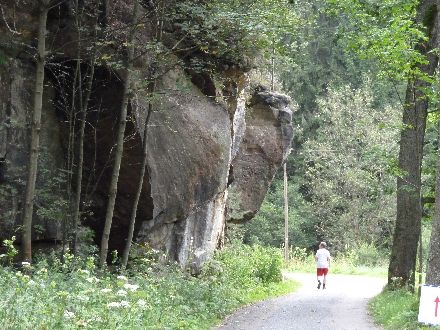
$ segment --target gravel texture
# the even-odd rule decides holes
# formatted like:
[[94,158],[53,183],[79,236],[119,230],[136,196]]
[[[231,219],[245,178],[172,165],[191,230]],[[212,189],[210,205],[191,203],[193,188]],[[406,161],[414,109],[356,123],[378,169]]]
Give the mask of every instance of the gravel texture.
[[221,330],[312,330],[316,329],[323,330],[356,330],[379,329],[370,318],[367,311],[367,303],[370,298],[380,293],[385,284],[385,279],[372,277],[353,275],[335,275],[329,274],[327,280],[327,289],[318,291],[316,278],[314,274],[287,273],[285,277],[294,279],[302,283],[302,287],[296,292],[283,297],[263,301],[242,309],[227,318],[223,323],[214,329]]

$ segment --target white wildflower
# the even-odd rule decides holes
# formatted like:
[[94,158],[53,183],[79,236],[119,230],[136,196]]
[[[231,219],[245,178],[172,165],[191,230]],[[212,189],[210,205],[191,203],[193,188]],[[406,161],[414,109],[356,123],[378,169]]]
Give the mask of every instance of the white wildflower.
[[34,285],[37,283],[35,281],[31,279],[32,280],[29,280],[28,284],[30,285]]
[[134,285],[127,283],[125,285],[124,283],[124,288],[133,292],[137,290],[139,287],[138,285]]
[[45,268],[42,268],[38,270],[37,273],[38,274],[43,274],[48,272],[49,271]]
[[64,318],[69,319],[71,319],[75,317],[75,314],[72,312],[66,310],[65,312],[64,310]]
[[127,277],[122,275],[117,276],[117,279],[124,280],[124,281],[128,281]]
[[120,306],[126,308],[128,308],[130,304],[128,303],[130,302],[126,301],[122,300],[120,303]]
[[126,296],[127,295],[127,291],[123,290],[118,290],[116,294],[116,295],[121,296]]
[[122,305],[118,302],[111,302],[107,304],[107,307],[112,308],[117,308],[121,306]]
[[21,265],[22,263],[22,267],[30,267],[30,263],[28,262],[22,262]]
[[95,283],[99,282],[99,279],[95,277],[90,277],[86,278],[86,281],[90,283]]
[[112,290],[108,288],[101,289],[101,292],[104,293],[108,293],[112,292]]
[[137,305],[141,307],[145,307],[147,304],[147,302],[145,300],[141,299],[137,301]]
[[82,295],[79,295],[75,298],[77,298],[77,300],[86,302],[90,300],[90,298],[86,296]]

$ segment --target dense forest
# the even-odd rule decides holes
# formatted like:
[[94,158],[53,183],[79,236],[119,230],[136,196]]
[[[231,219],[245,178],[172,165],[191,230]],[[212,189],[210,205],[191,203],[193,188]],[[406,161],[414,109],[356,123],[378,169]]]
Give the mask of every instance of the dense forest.
[[[288,196],[289,247],[292,258],[315,251],[320,241],[326,241],[334,257],[368,253],[372,265],[385,261],[388,271],[388,288],[415,290],[418,274],[426,273],[426,284],[440,286],[440,213],[439,92],[439,0],[310,0],[228,0],[224,1],[186,0],[0,0],[0,228],[3,287],[29,286],[33,273],[54,284],[46,297],[65,307],[47,313],[60,316],[29,320],[20,326],[60,327],[63,318],[97,328],[114,327],[124,318],[119,314],[103,316],[105,322],[86,320],[96,307],[83,307],[84,318],[76,319],[67,292],[85,280],[116,292],[137,292],[138,319],[123,320],[133,328],[147,316],[158,327],[197,328],[200,324],[163,318],[147,311],[147,299],[156,300],[163,310],[166,297],[202,281],[200,295],[212,299],[202,306],[173,301],[183,316],[190,310],[219,309],[216,297],[238,288],[215,317],[222,317],[238,305],[264,297],[256,294],[272,282],[280,281],[282,262],[279,248],[285,244],[284,189]],[[94,297],[109,307],[128,307],[130,300],[112,301]],[[13,320],[20,307],[0,314],[0,319]],[[165,283],[166,290],[153,296],[158,283]],[[283,181],[282,164],[286,164],[287,188]],[[11,275],[17,267],[24,278]],[[134,276],[136,285],[128,282],[126,275]],[[250,296],[242,300],[244,286]],[[92,289],[82,288],[78,297]],[[38,304],[37,295],[28,304]],[[203,324],[212,324],[208,316]]]

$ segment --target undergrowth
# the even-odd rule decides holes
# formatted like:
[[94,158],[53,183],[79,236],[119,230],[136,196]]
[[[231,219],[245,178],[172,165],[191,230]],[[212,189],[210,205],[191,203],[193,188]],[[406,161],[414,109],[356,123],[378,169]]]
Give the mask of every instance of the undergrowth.
[[385,290],[380,294],[372,299],[369,304],[370,311],[376,323],[382,326],[386,330],[415,330],[440,329],[440,326],[436,327],[430,327],[422,325],[417,322],[419,303],[418,295],[409,291],[404,289],[398,290]]
[[21,270],[5,267],[0,268],[0,329],[6,329],[132,329],[209,329],[234,310],[243,305],[271,296],[282,295],[295,289],[295,282],[281,282],[282,257],[279,250],[254,246],[235,245],[226,248],[217,254],[214,260],[207,265],[199,276],[195,277],[183,272],[174,264],[159,264],[153,253],[144,258],[138,258],[132,268],[125,272],[103,272],[98,269],[94,258],[77,259],[65,254],[64,263],[55,258],[46,258]]
[[[386,256],[382,256],[375,248],[367,245],[358,248],[349,250],[344,253],[338,253],[337,256],[332,256],[330,267],[330,274],[342,274],[363,275],[385,277],[387,276],[387,264],[388,262]],[[289,262],[287,267],[289,271],[313,273],[316,271],[316,263],[314,257],[314,253],[310,253],[305,249],[295,247],[291,249],[289,256]]]

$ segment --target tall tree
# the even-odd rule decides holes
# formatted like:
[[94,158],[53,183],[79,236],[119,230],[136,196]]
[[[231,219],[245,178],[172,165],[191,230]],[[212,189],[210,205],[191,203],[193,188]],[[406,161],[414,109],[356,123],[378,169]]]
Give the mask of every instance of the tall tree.
[[[148,127],[152,112],[153,112],[153,102],[154,94],[156,91],[156,77],[157,73],[156,67],[158,59],[157,57],[161,55],[157,50],[154,57],[152,56],[150,65],[148,68],[148,95],[149,99],[148,106],[147,115],[144,122],[144,132],[142,141],[143,145],[142,154],[142,161],[139,176],[137,191],[133,202],[126,244],[123,251],[122,258],[122,266],[124,269],[127,265],[130,252],[132,245],[133,239],[138,206],[144,183],[148,157]],[[165,10],[164,2],[161,0],[153,10],[155,16],[154,29],[154,42],[159,44],[162,40],[163,30],[164,10]]]
[[126,44],[128,48],[128,52],[126,57],[125,70],[125,77],[123,95],[120,111],[119,121],[116,144],[115,156],[111,181],[109,191],[109,198],[106,212],[105,223],[101,241],[100,258],[100,268],[104,267],[106,263],[108,252],[108,244],[110,236],[112,222],[117,192],[117,188],[121,163],[122,160],[124,137],[127,118],[127,111],[130,95],[131,79],[133,67],[134,51],[134,39],[138,18],[139,5],[138,0],[135,0],[133,6],[133,10],[130,29]]
[[[440,220],[440,148],[438,148],[438,159],[436,181],[435,213],[432,228],[428,260],[426,278],[426,283],[430,285],[440,286]],[[439,121],[439,139],[440,137],[440,119]]]
[[46,30],[47,18],[50,7],[50,0],[39,0],[38,3],[39,18],[37,40],[38,38],[38,44],[36,58],[36,71],[32,118],[31,129],[31,134],[28,163],[27,168],[28,173],[26,185],[26,191],[24,203],[24,208],[22,224],[22,259],[28,261],[32,260],[32,220],[35,192],[35,187],[38,167],[39,145],[41,125],[41,119],[44,83],[44,72],[46,60]]
[[[93,32],[94,39],[93,46],[94,49],[91,55],[90,64],[90,70],[87,79],[87,84],[84,99],[83,96],[81,83],[79,87],[79,96],[81,117],[80,124],[78,148],[78,157],[76,179],[76,188],[73,209],[72,219],[73,231],[73,239],[72,243],[75,256],[78,251],[78,229],[80,221],[82,186],[83,171],[84,165],[84,150],[85,130],[88,106],[91,96],[92,88],[95,72],[95,66],[97,55],[97,46],[96,46],[98,26],[97,14],[95,12]],[[80,10],[79,1],[75,0],[76,24],[78,32],[78,61],[81,61],[81,28],[82,30],[81,20],[84,9]],[[79,73],[81,81],[81,68],[78,69]]]
[[428,38],[420,42],[415,48],[426,57],[425,63],[419,64],[418,68],[423,76],[417,75],[408,81],[405,102],[403,110],[403,126],[400,139],[399,166],[403,174],[397,179],[397,213],[390,262],[388,272],[388,284],[400,287],[408,284],[414,286],[418,242],[420,234],[422,214],[421,199],[421,172],[426,121],[429,102],[427,92],[432,82],[425,77],[433,76],[438,63],[438,57],[432,50],[438,46],[438,0],[424,0],[419,3],[417,21],[425,26]]

